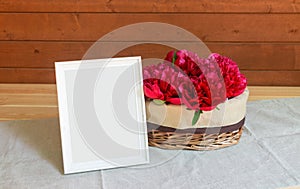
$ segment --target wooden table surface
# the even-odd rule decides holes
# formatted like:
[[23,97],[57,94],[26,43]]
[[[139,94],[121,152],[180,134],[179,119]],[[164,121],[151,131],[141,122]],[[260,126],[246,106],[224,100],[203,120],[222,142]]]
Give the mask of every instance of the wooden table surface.
[[[58,117],[58,109],[56,88],[56,84],[0,84],[0,120],[5,120],[36,119],[45,118]],[[249,101],[256,100],[278,98],[300,97],[300,87],[277,87],[255,86],[249,86],[250,94]]]

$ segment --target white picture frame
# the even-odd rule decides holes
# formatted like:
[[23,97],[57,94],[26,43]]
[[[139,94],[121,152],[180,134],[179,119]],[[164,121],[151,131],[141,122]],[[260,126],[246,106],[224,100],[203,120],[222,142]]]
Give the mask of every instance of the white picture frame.
[[141,57],[126,57],[122,58],[114,58],[59,62],[55,62],[55,69],[58,100],[62,150],[64,170],[65,174],[129,166],[149,163],[149,155],[145,107],[143,88],[143,83]]

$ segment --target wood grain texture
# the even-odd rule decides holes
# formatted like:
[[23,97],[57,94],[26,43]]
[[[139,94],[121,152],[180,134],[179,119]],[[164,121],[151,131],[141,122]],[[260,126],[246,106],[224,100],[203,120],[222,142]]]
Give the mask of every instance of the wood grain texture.
[[[141,14],[112,14],[104,13],[100,14],[90,13],[83,14],[77,13],[72,14],[56,13],[37,13],[33,14],[21,13],[2,13],[0,16],[0,40],[35,40],[76,41],[95,41],[104,35],[122,26],[140,22],[162,22],[176,25],[191,32],[206,42],[218,41],[219,42],[274,42],[300,42],[300,34],[299,30],[300,26],[300,14]],[[158,41],[179,41],[183,39],[184,33],[179,31],[167,32],[162,31],[157,33],[152,39]],[[128,32],[118,38],[111,33],[111,40],[119,41],[134,40],[142,41],[145,37],[145,32],[142,27],[136,32]],[[134,33],[132,38],[128,37],[130,33]],[[194,41],[194,39],[188,39],[186,40]]]
[[248,101],[257,100],[270,99],[279,98],[283,98],[300,97],[300,87],[279,87],[261,86],[249,86],[250,94]]
[[130,13],[137,12],[151,12],[155,13],[162,12],[211,12],[216,13],[221,12],[233,12],[238,13],[242,12],[259,13],[296,13],[300,11],[300,2],[297,0],[283,0],[279,1],[273,0],[251,0],[253,1],[245,0],[229,0],[225,1],[213,0],[187,0],[183,1],[179,0],[164,0],[160,1],[154,0],[140,0],[136,1],[124,0],[115,0],[111,1],[103,0],[50,0],[52,1],[38,0],[23,1],[17,0],[0,0],[0,12],[126,12]]
[[300,71],[255,71],[243,70],[241,71],[246,77],[249,85],[268,86],[300,86]]
[[57,91],[56,90],[56,85],[54,84],[1,84],[0,82],[0,94],[4,94],[8,96],[11,95],[41,95],[39,96],[48,95],[52,95],[56,96]]
[[[249,85],[270,86],[300,86],[300,71],[264,71],[244,70],[240,70],[246,76]],[[50,69],[41,69],[35,68],[37,69],[25,68],[0,68],[0,83],[46,83],[44,84],[51,83],[55,83],[55,73],[54,69],[48,68]]]
[[[54,61],[81,60],[93,43],[89,42],[0,42],[0,67],[5,68],[54,68]],[[300,70],[300,48],[300,44],[248,43],[211,43],[205,43],[212,52],[216,52],[229,57],[236,61],[241,69],[256,70]],[[133,46],[122,51],[115,55],[115,57],[122,56],[142,56],[142,58],[156,58],[163,59],[170,50],[173,50],[173,48],[161,45],[147,44]],[[115,42],[113,43],[102,43],[106,48],[111,50],[115,49],[117,50],[121,42]],[[192,42],[184,44],[187,48],[185,49],[193,49],[199,44]],[[99,52],[95,58],[106,58],[107,54],[104,52]],[[183,46],[182,43],[171,43],[175,46]]]
[[40,69],[20,68],[0,68],[0,83],[54,83],[55,81],[55,76],[54,69],[46,69],[38,68]]
[[[23,119],[38,119],[43,118],[58,117],[58,107],[56,89],[56,84],[0,84],[0,121],[6,120]],[[257,100],[279,98],[283,98],[300,97],[300,87],[275,87],[263,86],[265,87],[257,86],[249,86],[250,93],[249,100]]]
[[21,120],[34,119],[49,118],[58,117],[58,108],[56,107],[45,107],[47,106],[42,107],[26,106],[27,107],[22,106],[8,107],[1,107],[0,105],[0,121],[11,120]]
[[[23,94],[10,94],[8,97],[7,94],[1,94],[0,92],[0,105],[3,107],[12,107],[17,106],[15,105],[25,107],[29,105],[32,107],[54,106],[53,105],[53,104],[57,104],[57,100],[51,94],[49,95],[43,94],[45,95],[39,94],[35,94],[37,95],[31,94],[27,95]],[[36,97],[42,97],[38,101],[34,98]]]
[[[54,61],[60,61],[81,59],[92,43],[117,28],[140,22],[162,22],[176,25],[194,34],[208,45],[211,51],[230,57],[237,62],[240,68],[247,76],[251,85],[278,85],[299,86],[300,56],[300,0],[284,0],[280,1],[272,0],[229,0],[225,2],[217,0],[192,0],[182,1],[176,0],[172,1],[142,0],[137,1],[121,0],[33,0],[29,1],[19,0],[0,0],[0,82],[11,83],[54,83]],[[119,45],[124,41],[135,42],[150,42],[187,43],[190,47],[195,47],[195,39],[188,36],[183,32],[176,29],[167,32],[158,27],[161,30],[152,32],[151,28],[141,27],[135,32],[131,31],[123,32],[118,36],[114,33],[109,34],[107,41],[114,43],[113,47],[105,44],[107,50],[117,50]],[[115,56],[133,56],[140,55],[144,58],[163,58],[171,48],[165,46],[149,45],[134,46],[117,53]],[[110,57],[106,52],[97,53],[87,58],[99,58]],[[154,34],[152,38],[148,39],[149,33]]]

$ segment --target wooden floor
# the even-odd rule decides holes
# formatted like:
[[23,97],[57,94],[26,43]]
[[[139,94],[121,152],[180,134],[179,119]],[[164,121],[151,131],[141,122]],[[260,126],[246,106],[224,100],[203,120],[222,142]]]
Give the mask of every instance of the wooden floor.
[[[30,119],[36,119],[45,118],[58,117],[58,110],[56,89],[56,85],[52,84],[0,84],[0,120]],[[250,94],[249,101],[256,100],[279,98],[300,97],[300,87],[271,87],[253,86],[249,86]]]

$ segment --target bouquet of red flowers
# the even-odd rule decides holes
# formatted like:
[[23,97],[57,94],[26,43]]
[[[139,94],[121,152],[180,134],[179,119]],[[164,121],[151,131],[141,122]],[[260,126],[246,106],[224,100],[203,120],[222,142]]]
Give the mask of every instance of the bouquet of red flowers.
[[178,51],[172,51],[167,54],[164,62],[156,65],[152,65],[144,68],[143,72],[144,78],[144,92],[146,99],[153,99],[154,102],[159,104],[166,103],[180,105],[184,104],[189,109],[195,111],[192,125],[194,125],[198,120],[202,111],[209,111],[217,108],[218,104],[222,103],[228,99],[235,97],[243,93],[247,85],[246,77],[242,74],[241,74],[237,65],[233,60],[215,53],[206,58],[200,58],[194,53],[184,50],[180,50]]

